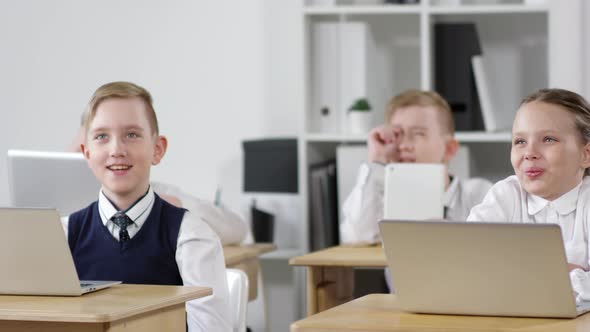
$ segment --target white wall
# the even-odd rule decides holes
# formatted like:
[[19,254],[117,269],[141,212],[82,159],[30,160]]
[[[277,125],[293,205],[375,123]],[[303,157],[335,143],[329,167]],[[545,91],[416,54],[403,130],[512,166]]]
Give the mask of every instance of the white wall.
[[[197,196],[212,199],[217,185],[221,182],[229,192],[239,192],[241,183],[241,139],[295,134],[298,125],[291,120],[293,111],[271,98],[265,90],[276,75],[270,73],[268,53],[265,0],[192,0],[162,1],[130,0],[125,1],[31,0],[1,0],[0,6],[0,155],[10,148],[62,151],[69,145],[76,131],[81,113],[94,90],[103,83],[115,80],[129,80],[146,87],[153,95],[162,133],[169,137],[169,150],[162,164],[154,168],[152,178],[177,184]],[[6,183],[5,157],[0,157],[0,183]],[[7,204],[7,185],[0,186],[0,204]]]

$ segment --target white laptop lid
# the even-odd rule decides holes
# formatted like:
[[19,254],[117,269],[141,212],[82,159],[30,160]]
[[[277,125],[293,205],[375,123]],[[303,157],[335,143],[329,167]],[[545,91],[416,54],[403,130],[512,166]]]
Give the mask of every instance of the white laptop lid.
[[2,269],[0,276],[0,294],[41,295],[81,295],[82,291],[76,270],[60,219],[56,210],[46,209],[34,209],[0,208],[0,265]]
[[28,151],[24,150],[9,150],[7,154],[8,162],[8,172],[9,194],[11,205],[15,207],[29,207],[56,208],[63,217],[87,206],[97,199],[100,188],[100,185],[89,168],[86,161],[81,153]]
[[430,219],[443,219],[444,206],[445,166],[440,164],[396,163],[392,163],[385,166],[384,201],[384,218],[387,219],[425,220]]
[[380,226],[385,252],[391,272],[393,286],[402,309],[414,312],[450,314],[545,317],[575,317],[577,313],[568,272],[568,268],[559,225],[552,224],[524,224],[402,221],[381,221]]

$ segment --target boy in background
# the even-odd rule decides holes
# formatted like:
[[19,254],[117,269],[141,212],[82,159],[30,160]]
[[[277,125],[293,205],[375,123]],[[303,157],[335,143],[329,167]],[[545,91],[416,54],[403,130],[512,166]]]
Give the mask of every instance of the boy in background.
[[[351,244],[362,243],[375,243],[380,241],[378,222],[383,219],[384,167],[387,163],[399,162],[418,163],[437,163],[448,164],[458,151],[459,145],[454,136],[455,127],[451,111],[447,102],[437,92],[414,90],[408,90],[394,97],[389,103],[386,114],[386,123],[371,130],[368,139],[368,162],[361,165],[355,186],[343,205],[344,218],[340,225],[340,242]],[[480,203],[491,186],[490,182],[484,179],[461,179],[448,173],[447,166],[446,189],[444,201],[445,211],[445,219],[465,221],[472,207]]]

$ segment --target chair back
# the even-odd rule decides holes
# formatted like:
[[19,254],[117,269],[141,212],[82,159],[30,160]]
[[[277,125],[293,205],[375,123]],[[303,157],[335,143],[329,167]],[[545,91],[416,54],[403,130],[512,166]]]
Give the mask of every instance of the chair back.
[[248,277],[243,271],[236,269],[230,269],[226,269],[226,274],[229,292],[229,298],[232,321],[232,331],[237,332],[246,332],[246,318],[248,298]]

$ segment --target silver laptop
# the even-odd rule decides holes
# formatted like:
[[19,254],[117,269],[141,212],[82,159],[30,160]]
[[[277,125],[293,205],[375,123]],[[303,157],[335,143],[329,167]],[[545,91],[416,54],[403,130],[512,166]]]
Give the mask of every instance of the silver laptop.
[[571,286],[560,227],[554,224],[525,224],[403,221],[381,221],[380,225],[384,248],[397,298],[402,309],[411,312],[444,314],[535,317],[553,317],[557,318],[574,317],[590,310],[587,304],[577,307]]
[[442,219],[444,215],[444,202],[445,178],[446,174],[444,164],[396,163],[392,163],[385,166],[384,199],[384,218],[389,219],[423,220],[432,219]]
[[8,176],[10,205],[16,207],[31,207],[56,208],[63,217],[87,206],[97,199],[100,188],[100,184],[96,179],[89,168],[85,159],[81,153],[53,152],[28,151],[23,150],[9,150],[7,154],[8,162]]
[[0,265],[2,269],[0,276],[0,294],[77,296],[107,287],[121,282],[115,281],[79,281],[73,260],[57,210],[43,209],[0,208]]

